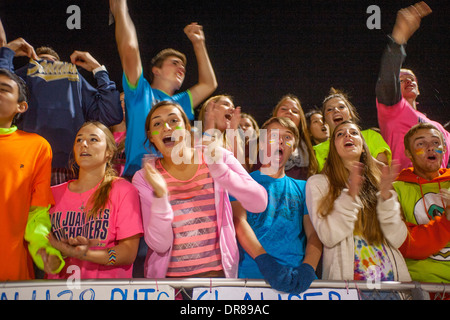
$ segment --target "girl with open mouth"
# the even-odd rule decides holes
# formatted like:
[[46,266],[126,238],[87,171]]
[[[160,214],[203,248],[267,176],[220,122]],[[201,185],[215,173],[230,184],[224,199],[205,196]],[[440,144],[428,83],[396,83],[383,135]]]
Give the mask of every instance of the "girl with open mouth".
[[[350,101],[347,95],[343,92],[334,88],[331,88],[329,93],[322,103],[322,113],[325,121],[330,128],[330,137],[338,124],[350,120],[358,124],[359,120],[359,116],[355,107]],[[367,144],[371,155],[380,165],[385,164],[390,164],[392,157],[392,151],[379,132],[373,129],[366,129],[361,132]],[[330,147],[330,141],[328,140],[313,147],[315,152],[319,167],[319,173],[322,169],[327,158]]]
[[[381,170],[370,154],[359,127],[351,121],[345,121],[335,127],[330,140],[330,152],[322,172],[308,179],[306,187],[306,201],[311,220],[323,245],[323,263],[322,280],[357,280],[378,283],[382,281],[411,281],[405,261],[399,249],[407,237],[408,232],[404,222],[398,198],[392,184],[397,176],[400,165],[395,163],[390,167],[385,165]],[[399,293],[379,291],[380,299],[397,299],[401,298]],[[363,290],[360,298],[368,298]]]
[[182,277],[229,277],[236,278],[239,259],[239,254],[236,240],[229,194],[239,199],[245,208],[252,212],[262,212],[267,204],[267,194],[264,188],[254,181],[230,151],[218,146],[210,153],[206,146],[192,147],[190,139],[190,124],[182,108],[176,103],[164,101],[155,105],[151,110],[146,120],[145,129],[149,140],[163,156],[153,163],[147,162],[134,176],[133,183],[139,191],[143,218],[145,240],[149,248],[145,265],[145,276],[149,278]]

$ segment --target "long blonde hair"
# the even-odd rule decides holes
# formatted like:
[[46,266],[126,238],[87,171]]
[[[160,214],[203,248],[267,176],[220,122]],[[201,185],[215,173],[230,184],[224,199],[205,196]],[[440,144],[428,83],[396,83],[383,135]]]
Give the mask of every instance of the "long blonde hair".
[[336,127],[330,139],[330,148],[327,160],[321,173],[327,176],[329,184],[329,191],[327,195],[323,197],[319,205],[318,213],[325,218],[333,209],[335,200],[339,197],[343,189],[347,187],[349,172],[345,167],[343,162],[336,149],[335,142],[335,133],[339,127],[345,124],[355,124],[363,142],[363,151],[360,158],[360,162],[364,164],[363,175],[364,177],[363,184],[360,190],[359,197],[362,203],[362,208],[358,214],[358,218],[355,227],[355,232],[363,236],[369,244],[381,244],[385,240],[378,219],[376,210],[377,202],[377,194],[379,187],[381,172],[370,153],[366,143],[361,133],[360,127],[353,122],[348,120],[341,123]]
[[88,121],[81,126],[79,130],[89,125],[93,125],[95,126],[104,132],[106,140],[106,151],[110,151],[111,155],[107,161],[106,164],[104,177],[103,178],[96,190],[90,197],[87,203],[87,208],[91,208],[86,211],[86,221],[93,217],[98,218],[104,209],[108,202],[109,198],[109,194],[112,188],[112,185],[115,180],[118,179],[117,173],[113,167],[113,163],[114,156],[117,151],[117,146],[115,142],[114,137],[110,130],[106,126],[101,123],[97,121]]
[[[309,158],[308,175],[309,176],[316,174],[318,170],[318,164],[312,144],[311,139],[309,133],[305,115],[298,97],[292,94],[287,94],[281,98],[275,107],[272,113],[272,117],[276,117],[279,110],[285,100],[289,99],[295,102],[297,106],[299,112],[300,118],[298,129],[300,138],[298,141],[297,148],[308,153]],[[303,150],[300,141],[305,142],[307,150]]]

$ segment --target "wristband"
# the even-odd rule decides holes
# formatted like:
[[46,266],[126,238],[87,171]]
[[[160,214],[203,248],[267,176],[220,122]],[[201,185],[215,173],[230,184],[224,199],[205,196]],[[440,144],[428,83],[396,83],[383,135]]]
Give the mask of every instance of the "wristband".
[[96,73],[100,71],[107,71],[105,66],[103,65],[101,66],[96,68],[92,70],[94,77]]
[[116,251],[113,249],[108,249],[108,261],[107,265],[111,265],[109,266],[115,265],[116,261]]

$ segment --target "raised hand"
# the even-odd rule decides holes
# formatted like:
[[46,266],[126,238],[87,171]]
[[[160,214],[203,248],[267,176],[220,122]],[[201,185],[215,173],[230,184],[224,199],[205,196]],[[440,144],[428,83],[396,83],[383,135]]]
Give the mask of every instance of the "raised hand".
[[390,167],[386,165],[381,168],[381,172],[380,185],[379,187],[382,199],[385,200],[389,199],[391,196],[391,192],[390,192],[393,188],[392,183],[394,182],[398,175],[400,170],[400,166],[398,162],[399,161],[393,160]]
[[70,58],[71,62],[72,63],[83,68],[88,71],[93,72],[91,71],[101,66],[97,60],[93,58],[89,52],[75,51],[71,54]]
[[39,59],[33,47],[22,38],[18,38],[8,43],[6,46],[15,52],[15,56],[26,56],[35,60]]
[[148,183],[152,186],[155,197],[160,198],[164,196],[168,193],[167,186],[166,182],[164,178],[153,166],[153,165],[148,162],[144,164],[145,174],[145,178]]
[[239,106],[233,110],[233,116],[231,119],[230,124],[230,128],[228,129],[234,129],[234,130],[238,129],[240,123],[241,117],[241,107]]
[[202,26],[195,22],[188,25],[184,28],[184,32],[193,44],[203,42],[205,41],[205,38]]
[[216,104],[214,101],[210,101],[206,107],[205,110],[205,116],[204,131],[215,128],[216,110]]
[[421,19],[430,14],[432,11],[428,5],[422,1],[410,6],[402,9],[398,11],[396,21],[392,32],[392,36],[396,43],[401,44],[405,44],[414,33],[419,27],[421,22]]
[[351,169],[349,174],[348,187],[348,191],[349,195],[353,197],[355,199],[357,195],[359,195],[364,179],[363,175],[362,175],[364,167],[364,164],[360,162],[354,162]]

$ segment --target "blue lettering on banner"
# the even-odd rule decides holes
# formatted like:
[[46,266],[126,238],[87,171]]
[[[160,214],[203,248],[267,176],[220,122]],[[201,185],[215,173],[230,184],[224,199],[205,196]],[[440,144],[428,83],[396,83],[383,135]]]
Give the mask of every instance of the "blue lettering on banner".
[[96,300],[97,293],[101,293],[99,299],[122,300],[134,299],[135,300],[157,300],[170,299],[172,295],[167,291],[162,290],[155,294],[157,290],[153,288],[144,288],[128,289],[116,287],[110,290],[104,288],[98,287],[96,292],[95,288],[88,288],[80,292],[80,290],[73,290],[65,288],[56,288],[50,292],[50,289],[34,289],[31,291],[28,289],[0,289],[0,300]]
[[[247,288],[243,290],[235,288],[217,288],[212,291],[209,289],[202,290],[201,288],[194,289],[194,299],[199,300],[229,300],[232,296],[234,300],[343,300],[343,295],[346,296],[345,292],[331,289],[320,289],[308,290],[300,294],[293,294],[281,293],[273,289],[259,288]],[[349,296],[347,291],[346,299],[351,299],[356,296]]]

